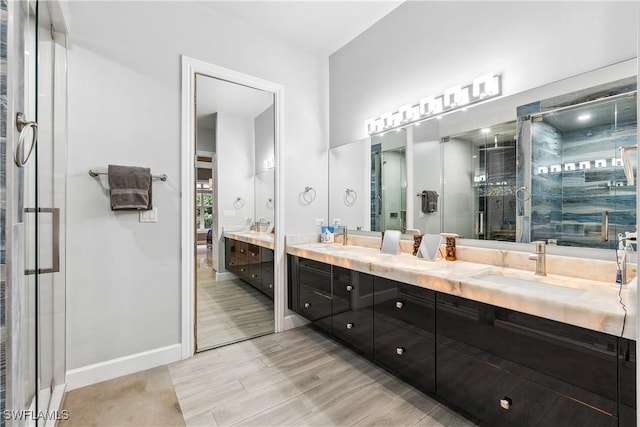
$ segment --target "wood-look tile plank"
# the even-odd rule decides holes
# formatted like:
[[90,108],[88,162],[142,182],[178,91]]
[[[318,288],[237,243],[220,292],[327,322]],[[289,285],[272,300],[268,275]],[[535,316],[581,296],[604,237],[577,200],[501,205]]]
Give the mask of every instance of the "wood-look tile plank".
[[260,393],[253,393],[225,404],[219,405],[212,411],[214,418],[219,425],[231,425],[285,402],[299,395],[310,388],[317,386],[322,383],[321,379],[311,372],[307,371],[284,380],[262,389]]
[[249,426],[264,427],[294,426],[301,419],[312,414],[300,399],[294,398],[275,406],[241,421],[233,426]]

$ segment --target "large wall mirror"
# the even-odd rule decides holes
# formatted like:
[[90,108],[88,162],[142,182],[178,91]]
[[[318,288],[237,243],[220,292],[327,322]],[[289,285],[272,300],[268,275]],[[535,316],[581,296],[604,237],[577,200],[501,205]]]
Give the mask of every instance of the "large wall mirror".
[[273,224],[275,219],[274,202],[274,173],[275,169],[274,150],[274,97],[273,93],[199,74],[196,77],[196,151],[195,219],[197,232],[196,271],[196,288],[197,350],[201,351],[273,332],[274,328],[274,309],[272,300],[240,279],[222,280],[217,273],[224,272],[224,231],[240,231],[258,223]]
[[[394,196],[394,200],[413,199],[403,219],[401,206],[397,211],[401,221],[387,228],[401,230],[416,229],[423,233],[453,232],[468,239],[516,242],[547,240],[562,246],[597,248],[615,248],[617,234],[636,230],[636,188],[634,179],[637,162],[636,60],[633,59],[520,93],[506,96],[417,124],[330,149],[330,190],[332,194],[345,194],[345,188],[356,186],[361,189],[357,202],[350,204],[334,197],[330,198],[329,217],[352,229],[376,230],[376,214],[382,213],[389,191],[376,169],[375,148],[387,139],[403,139],[407,148],[405,185]],[[437,193],[435,209],[422,202],[427,191]],[[363,173],[370,178],[363,183]]]

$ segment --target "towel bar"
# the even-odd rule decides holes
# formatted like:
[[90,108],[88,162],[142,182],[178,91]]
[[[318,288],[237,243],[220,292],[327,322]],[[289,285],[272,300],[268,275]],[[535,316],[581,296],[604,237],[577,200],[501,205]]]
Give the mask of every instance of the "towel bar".
[[[99,175],[106,175],[109,173],[105,170],[95,169],[90,169],[88,173],[89,173],[89,175],[93,177],[97,177]],[[152,179],[158,179],[162,181],[167,181],[169,177],[165,174],[160,174],[162,175],[152,175]]]

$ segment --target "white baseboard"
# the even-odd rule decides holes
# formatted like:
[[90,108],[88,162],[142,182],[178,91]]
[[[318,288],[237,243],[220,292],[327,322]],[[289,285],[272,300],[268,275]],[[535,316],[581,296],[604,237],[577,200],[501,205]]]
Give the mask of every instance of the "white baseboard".
[[216,281],[231,280],[237,279],[239,277],[238,276],[230,272],[216,272],[215,279],[216,277]]
[[142,371],[181,360],[181,343],[143,352],[83,367],[66,371],[66,385],[67,391],[126,375]]
[[283,328],[281,332],[291,329],[306,325],[310,323],[308,320],[296,314],[285,315],[283,323]]

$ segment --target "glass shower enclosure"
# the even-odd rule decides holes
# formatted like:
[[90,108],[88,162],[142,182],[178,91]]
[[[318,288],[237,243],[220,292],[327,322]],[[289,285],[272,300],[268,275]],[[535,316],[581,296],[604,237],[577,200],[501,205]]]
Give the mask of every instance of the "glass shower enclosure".
[[636,227],[636,193],[635,172],[632,168],[625,175],[624,156],[628,156],[629,165],[636,165],[637,141],[637,94],[635,90],[630,92],[560,108],[530,116],[531,140],[531,241],[552,239],[560,245],[600,248],[616,248],[618,233],[634,232]]
[[4,425],[43,425],[55,422],[62,397],[65,371],[64,311],[65,289],[64,246],[66,155],[66,32],[59,3],[39,1],[2,1],[0,5],[1,58],[0,113],[0,193],[2,232],[0,236],[1,253],[0,268],[0,408]]

